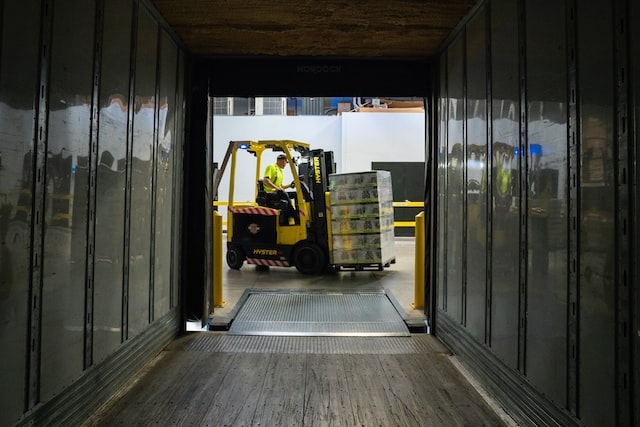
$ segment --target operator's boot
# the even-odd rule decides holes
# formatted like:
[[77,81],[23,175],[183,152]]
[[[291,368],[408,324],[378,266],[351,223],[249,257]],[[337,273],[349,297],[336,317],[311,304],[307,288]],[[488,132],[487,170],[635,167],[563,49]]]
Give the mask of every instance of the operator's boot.
[[279,200],[275,206],[280,212],[279,224],[282,226],[290,225],[289,219],[294,217],[293,211],[295,211],[289,201],[283,200]]
[[291,210],[291,219],[293,219],[293,223],[296,225],[299,225],[300,223],[300,214],[298,210],[296,208],[292,207]]

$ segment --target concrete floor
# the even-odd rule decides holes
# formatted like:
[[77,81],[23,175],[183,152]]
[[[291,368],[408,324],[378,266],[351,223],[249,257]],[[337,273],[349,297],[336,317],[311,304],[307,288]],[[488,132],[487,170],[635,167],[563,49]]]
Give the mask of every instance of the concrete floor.
[[293,267],[272,267],[267,271],[258,271],[255,266],[246,264],[239,270],[232,270],[226,265],[224,249],[227,241],[223,242],[223,289],[222,298],[225,303],[224,307],[215,307],[210,317],[211,329],[223,329],[232,319],[238,303],[247,289],[276,290],[274,289],[325,290],[332,291],[347,290],[356,291],[385,290],[401,316],[414,332],[416,327],[425,327],[424,310],[412,307],[415,300],[415,239],[411,237],[396,237],[394,246],[397,261],[381,271],[373,270],[356,271],[342,270],[334,274],[311,276],[301,274]]

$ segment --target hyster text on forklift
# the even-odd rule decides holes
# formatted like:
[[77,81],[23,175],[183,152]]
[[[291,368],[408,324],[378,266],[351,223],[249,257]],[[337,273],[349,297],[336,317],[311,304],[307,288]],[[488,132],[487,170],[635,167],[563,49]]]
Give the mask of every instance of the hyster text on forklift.
[[[263,140],[259,141],[231,141],[214,184],[214,198],[221,178],[230,160],[230,182],[227,224],[227,263],[231,269],[240,269],[244,262],[262,266],[295,266],[302,274],[319,274],[331,268],[330,261],[331,242],[327,206],[327,189],[328,175],[334,171],[333,152],[317,149],[311,150],[309,144],[290,140]],[[294,214],[288,217],[287,212],[291,210],[284,198],[268,194],[262,181],[262,159],[264,151],[271,151],[285,155],[292,174],[295,190],[287,191]],[[249,153],[256,157],[256,170],[255,174],[256,190],[255,202],[234,202],[234,192],[237,157],[239,153]]]

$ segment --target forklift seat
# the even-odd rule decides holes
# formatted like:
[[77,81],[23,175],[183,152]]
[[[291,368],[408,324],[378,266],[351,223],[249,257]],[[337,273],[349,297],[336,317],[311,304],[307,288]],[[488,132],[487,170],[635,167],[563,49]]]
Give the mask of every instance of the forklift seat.
[[258,180],[257,187],[258,185],[258,192],[256,198],[256,202],[259,206],[263,206],[280,210],[288,209],[286,208],[290,205],[287,201],[283,200],[278,196],[277,192],[268,192],[265,190],[263,180]]
[[295,222],[299,225],[299,217],[297,214],[297,209],[294,209],[286,195],[286,200],[281,197],[280,192],[266,192],[264,186],[263,180],[258,180],[257,185],[258,191],[256,197],[256,202],[259,206],[263,206],[276,209],[281,211],[280,220],[280,225],[288,225],[288,218],[293,217]]
[[258,193],[257,191],[256,202],[259,206],[267,206],[267,193],[265,190],[263,180],[258,180],[257,185]]

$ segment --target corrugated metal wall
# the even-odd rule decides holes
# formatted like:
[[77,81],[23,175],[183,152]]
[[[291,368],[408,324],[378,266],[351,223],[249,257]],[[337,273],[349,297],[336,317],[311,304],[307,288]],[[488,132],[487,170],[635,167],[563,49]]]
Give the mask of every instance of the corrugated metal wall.
[[464,358],[525,425],[582,423],[589,426],[632,425],[637,422],[638,351],[637,288],[637,158],[637,120],[638,90],[638,34],[629,30],[639,24],[636,3],[620,1],[489,0],[452,39],[440,56],[438,115],[438,227],[437,282],[438,336]]
[[[1,2],[0,99],[0,251],[0,379],[0,425],[12,425],[29,412],[24,422],[64,421],[60,414],[61,401],[71,388],[98,386],[107,397],[119,381],[89,384],[104,369],[131,375],[127,367],[135,362],[137,351],[132,343],[146,340],[149,353],[179,331],[178,255],[183,134],[184,58],[182,50],[145,5],[131,0],[82,0],[52,1],[28,0],[21,2]],[[85,409],[74,407],[75,411],[91,410],[95,398],[86,398]],[[129,352],[129,359],[117,359],[124,349]]]

